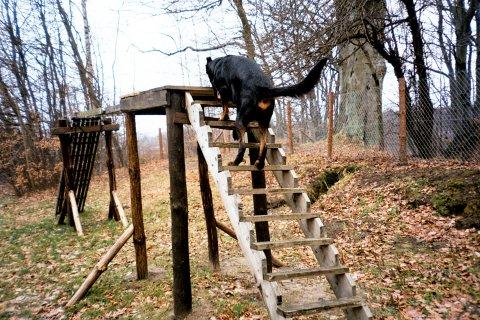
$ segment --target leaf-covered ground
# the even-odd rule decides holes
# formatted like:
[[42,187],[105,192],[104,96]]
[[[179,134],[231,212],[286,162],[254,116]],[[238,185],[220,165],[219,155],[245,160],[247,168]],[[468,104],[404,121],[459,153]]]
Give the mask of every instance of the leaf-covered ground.
[[[480,235],[476,229],[457,229],[459,216],[445,214],[444,207],[448,199],[462,193],[469,194],[467,202],[473,202],[480,174],[479,168],[450,162],[414,162],[405,166],[398,165],[395,160],[372,152],[356,152],[354,156],[349,147],[335,149],[336,154],[350,154],[329,160],[323,157],[323,144],[303,145],[289,160],[300,174],[300,185],[308,186],[326,170],[354,165],[356,170],[347,173],[312,205],[313,211],[319,212],[330,236],[334,237],[345,264],[350,267],[376,318],[407,319],[480,319]],[[108,189],[106,175],[97,176],[93,180],[85,212],[81,216],[85,237],[79,239],[71,227],[56,225],[53,213],[55,202],[55,189],[18,198],[6,195],[0,195],[0,318],[25,319],[86,319],[109,318],[168,319],[172,313],[169,187],[167,162],[153,162],[142,164],[143,201],[150,275],[148,280],[136,282],[133,245],[129,242],[120,252],[86,297],[76,307],[65,310],[63,306],[104,252],[122,232],[121,224],[106,220]],[[191,268],[194,301],[192,319],[266,319],[267,315],[259,294],[235,241],[220,231],[221,272],[213,273],[208,263],[206,234],[201,205],[195,159],[190,157],[187,161],[187,179],[189,195]],[[281,250],[274,255],[288,265],[311,265],[315,263],[308,250],[295,251]],[[129,192],[127,171],[121,168],[117,173],[119,195],[129,214]],[[272,237],[282,237],[300,230],[282,224],[272,229]],[[218,197],[214,194],[217,219],[229,223]],[[247,176],[238,175],[233,177],[237,186],[248,185]],[[299,295],[292,300],[315,293],[298,286]],[[474,205],[470,205],[469,214],[476,211]],[[319,291],[329,291],[324,284]],[[286,210],[281,205],[274,210]],[[324,319],[339,316],[334,313]]]

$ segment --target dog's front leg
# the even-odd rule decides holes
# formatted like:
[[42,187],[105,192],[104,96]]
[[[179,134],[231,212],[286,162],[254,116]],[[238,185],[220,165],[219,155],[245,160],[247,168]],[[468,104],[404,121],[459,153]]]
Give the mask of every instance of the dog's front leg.
[[229,165],[233,165],[238,166],[242,161],[243,163],[244,155],[246,150],[244,142],[244,136],[246,131],[246,127],[241,124],[237,123],[237,127],[235,129],[238,136],[239,145],[239,149],[236,157],[234,161],[229,163]]
[[255,162],[255,167],[260,170],[264,168],[267,149],[266,147],[267,141],[267,128],[262,128],[261,126],[259,130],[260,134],[260,139],[259,144],[260,142],[259,151],[259,156],[257,160]]

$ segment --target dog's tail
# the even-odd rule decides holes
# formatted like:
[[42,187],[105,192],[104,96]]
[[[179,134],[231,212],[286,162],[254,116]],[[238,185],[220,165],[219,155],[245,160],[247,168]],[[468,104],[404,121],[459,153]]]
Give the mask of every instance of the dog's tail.
[[329,58],[323,58],[316,64],[302,81],[294,85],[283,87],[279,87],[268,89],[265,93],[268,98],[273,98],[282,96],[297,97],[304,95],[313,89],[319,80],[320,79],[321,73],[327,62]]

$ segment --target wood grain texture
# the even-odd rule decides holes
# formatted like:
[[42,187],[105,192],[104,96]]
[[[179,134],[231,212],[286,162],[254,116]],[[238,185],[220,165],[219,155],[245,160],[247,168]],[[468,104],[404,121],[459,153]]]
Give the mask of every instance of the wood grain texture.
[[146,246],[146,238],[144,228],[142,205],[141,180],[140,173],[140,165],[139,161],[135,119],[135,115],[132,113],[125,113],[125,119],[126,135],[128,155],[128,166],[130,182],[131,207],[132,221],[134,228],[133,235],[133,239],[136,257],[137,277],[138,280],[145,279],[148,277],[148,268]]

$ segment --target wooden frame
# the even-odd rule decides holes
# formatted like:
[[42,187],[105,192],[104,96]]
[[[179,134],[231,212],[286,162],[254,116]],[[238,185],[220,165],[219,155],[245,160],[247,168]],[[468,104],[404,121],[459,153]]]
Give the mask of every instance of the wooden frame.
[[[268,130],[267,169],[272,171],[282,189],[266,189],[264,171],[255,170],[252,165],[232,170],[251,171],[253,190],[233,190],[228,166],[223,166],[219,147],[237,147],[237,143],[214,143],[211,125],[221,128],[232,128],[232,122],[212,120],[204,117],[202,106],[196,101],[209,101],[213,94],[211,88],[193,87],[171,87],[153,89],[142,93],[137,93],[123,97],[118,108],[124,112],[126,125],[132,211],[132,224],[100,261],[68,304],[81,298],[105,269],[108,263],[132,234],[134,239],[138,280],[148,276],[145,236],[142,213],[140,171],[135,123],[135,114],[166,114],[170,179],[170,202],[172,225],[173,286],[174,314],[175,318],[183,318],[191,311],[192,305],[188,240],[188,208],[185,171],[183,124],[190,124],[196,136],[198,144],[199,171],[203,205],[207,224],[209,245],[209,258],[215,270],[218,266],[218,245],[216,241],[216,226],[236,238],[260,290],[271,319],[284,319],[288,317],[342,306],[348,319],[366,320],[372,317],[370,310],[356,294],[355,282],[342,265],[332,239],[326,237],[322,221],[310,211],[310,201],[303,189],[298,188],[298,177],[291,167],[286,165],[285,153],[279,144],[275,144],[273,132]],[[272,257],[269,249],[294,245],[310,245],[320,266],[309,270],[294,270],[295,276],[325,275],[338,300],[310,304],[303,309],[281,304],[282,300],[276,280],[287,279],[293,273],[288,271],[272,272]],[[297,240],[269,241],[268,221],[287,219],[298,220],[306,238]],[[292,209],[293,214],[274,217],[266,214],[266,199],[264,195],[268,192],[283,193],[287,203]],[[208,177],[208,170],[216,184],[222,201],[229,217],[233,230],[215,220]],[[252,195],[254,200],[254,214],[250,216],[243,215],[239,193]],[[111,187],[111,201],[118,209],[120,220],[124,223],[121,207],[115,190]],[[248,138],[248,146],[254,147],[258,145],[254,124]],[[255,150],[250,150],[251,160],[255,159]],[[68,177],[64,182],[69,183]]]
[[[66,119],[62,119],[58,121],[56,127],[52,129],[52,134],[59,136],[64,167],[59,185],[56,210],[56,214],[60,215],[58,220],[59,224],[63,224],[66,216],[68,215],[70,224],[76,228],[78,235],[83,235],[83,230],[81,226],[79,212],[83,211],[90,181],[93,169],[94,161],[101,131],[105,133],[105,143],[107,154],[107,166],[109,177],[110,199],[108,217],[111,219],[121,220],[120,209],[123,213],[119,199],[115,201],[114,194],[116,187],[115,171],[112,152],[112,132],[119,129],[119,124],[112,124],[111,119],[107,118],[102,120],[98,117],[92,118],[74,118],[70,121]],[[128,224],[125,217],[122,221],[125,228]]]

